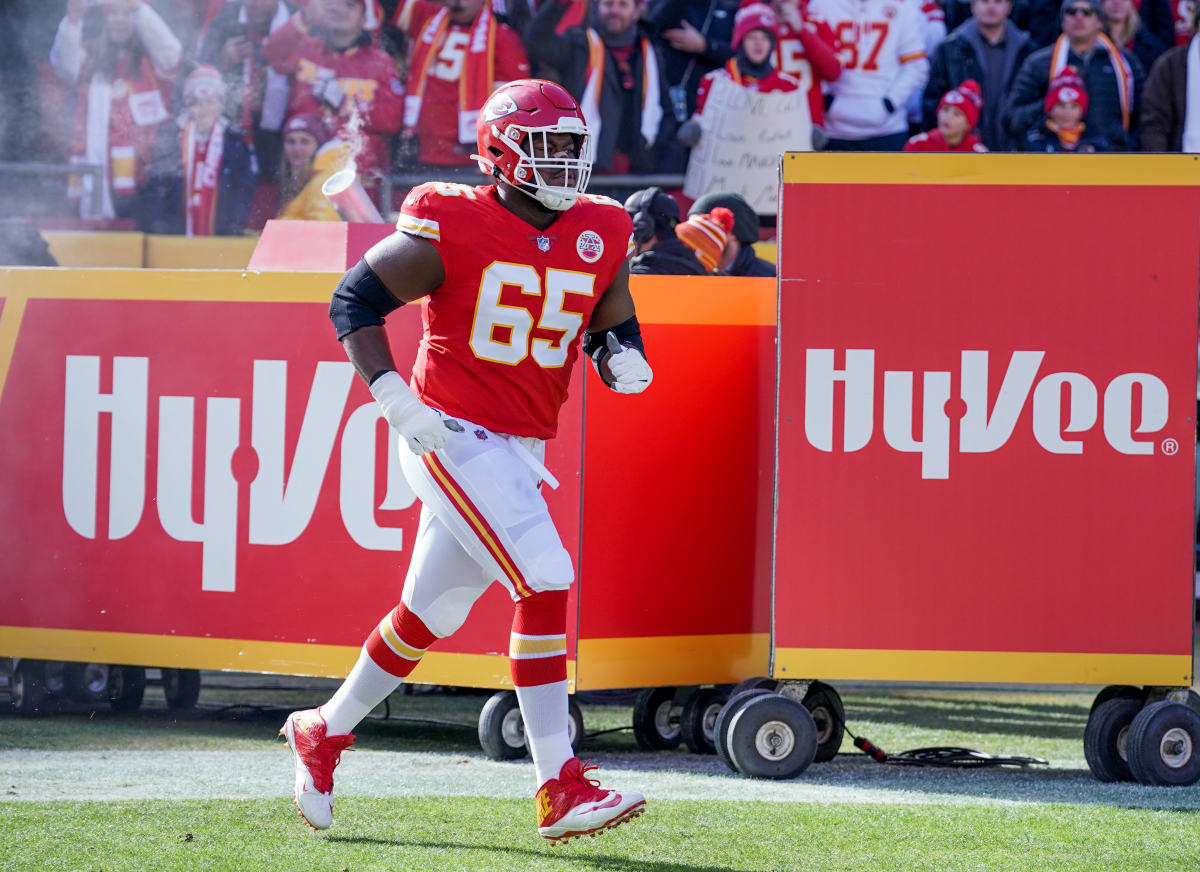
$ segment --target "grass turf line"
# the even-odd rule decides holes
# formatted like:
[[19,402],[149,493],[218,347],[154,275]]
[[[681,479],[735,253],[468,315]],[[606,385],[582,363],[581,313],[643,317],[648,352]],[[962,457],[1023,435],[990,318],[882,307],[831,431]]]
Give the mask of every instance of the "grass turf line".
[[292,870],[497,870],[610,870],[614,872],[757,872],[761,870],[843,870],[847,872],[955,872],[959,870],[1010,870],[1192,872],[1200,867],[1200,828],[1196,810],[1151,811],[1089,806],[1060,806],[1036,809],[941,806],[877,806],[718,802],[653,801],[646,816],[605,835],[552,848],[535,835],[531,801],[439,797],[395,800],[339,799],[335,827],[318,836],[307,831],[287,801],[53,803],[7,803],[0,807],[0,859],[10,872],[63,870],[245,872]]

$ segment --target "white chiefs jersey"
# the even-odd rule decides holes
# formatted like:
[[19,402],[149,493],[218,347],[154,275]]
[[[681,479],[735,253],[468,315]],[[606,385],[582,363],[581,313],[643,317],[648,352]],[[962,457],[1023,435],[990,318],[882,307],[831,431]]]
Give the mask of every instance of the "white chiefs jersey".
[[[928,65],[922,31],[923,17],[920,0],[812,0],[810,7],[814,15],[828,23],[838,41],[842,73],[828,88],[834,99],[825,116],[825,132],[832,138],[857,140],[904,132],[908,129],[905,106],[910,97],[921,90],[928,78]],[[883,102],[886,97],[895,110],[889,114]]]

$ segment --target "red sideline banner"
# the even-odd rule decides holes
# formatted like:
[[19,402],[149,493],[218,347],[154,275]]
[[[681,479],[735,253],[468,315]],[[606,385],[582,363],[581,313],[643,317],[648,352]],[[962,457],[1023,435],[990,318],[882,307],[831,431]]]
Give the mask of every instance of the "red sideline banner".
[[772,657],[776,677],[1188,685],[1192,679],[1192,561],[1198,266],[1200,262],[1200,167],[1191,156],[1011,156],[794,154],[784,157],[779,334],[778,456]]
[[[0,656],[344,676],[369,631],[399,599],[420,508],[395,462],[397,442],[334,338],[326,313],[336,274],[29,269],[0,271],[0,513]],[[690,279],[637,284],[634,288],[657,381],[645,395],[622,398],[600,387],[586,362],[579,364],[546,462],[562,486],[545,494],[581,581],[572,588],[568,670],[578,689],[735,681],[766,670],[769,539],[769,481],[772,423],[774,288],[770,281]],[[506,687],[511,606],[503,588],[493,585],[458,634],[436,643],[413,676],[418,682]],[[419,332],[419,306],[409,306],[389,317],[389,337],[401,368],[411,365]],[[694,367],[695,341],[719,343],[736,368],[713,373]],[[733,457],[710,430],[714,413],[739,422],[740,450]]]

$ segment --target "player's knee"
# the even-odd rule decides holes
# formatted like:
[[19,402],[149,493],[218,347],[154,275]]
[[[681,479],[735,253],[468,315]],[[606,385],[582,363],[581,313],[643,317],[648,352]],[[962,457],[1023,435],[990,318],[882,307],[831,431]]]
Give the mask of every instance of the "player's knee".
[[457,631],[465,621],[482,590],[472,587],[459,587],[446,590],[422,602],[407,603],[408,607],[421,618],[431,633],[440,638],[448,637]]
[[570,554],[560,546],[543,552],[534,562],[535,582],[536,588],[540,590],[555,590],[566,589],[573,583],[575,576],[574,570]]

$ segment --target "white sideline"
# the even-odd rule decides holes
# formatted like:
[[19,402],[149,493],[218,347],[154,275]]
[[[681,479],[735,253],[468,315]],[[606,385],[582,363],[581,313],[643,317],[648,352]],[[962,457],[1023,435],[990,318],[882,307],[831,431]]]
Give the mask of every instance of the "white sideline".
[[[715,799],[784,802],[995,805],[1088,804],[1151,808],[1194,808],[1200,805],[1200,786],[1171,790],[1095,782],[1080,760],[1056,761],[1049,770],[949,771],[886,767],[856,756],[813,766],[799,779],[790,782],[750,781],[733,775],[715,758],[604,754],[594,756],[605,785],[641,790],[650,799]],[[0,801],[200,799],[256,799],[289,797],[291,760],[281,745],[279,751],[49,751],[15,750],[0,751]],[[460,795],[525,798],[532,795],[532,767],[526,762],[496,763],[474,753],[363,751],[346,753],[336,775],[338,797],[387,797]],[[668,766],[687,766],[686,772]]]

